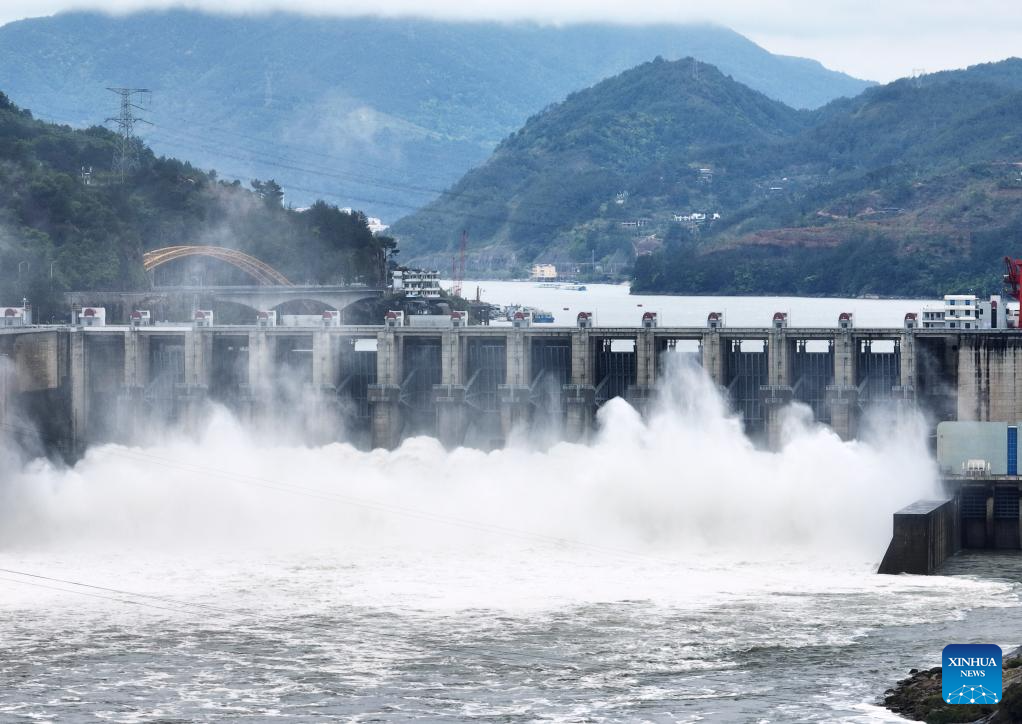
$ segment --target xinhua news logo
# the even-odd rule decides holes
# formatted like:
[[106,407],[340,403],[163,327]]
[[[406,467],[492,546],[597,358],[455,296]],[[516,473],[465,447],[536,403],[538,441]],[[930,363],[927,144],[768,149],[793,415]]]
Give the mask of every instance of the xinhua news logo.
[[950,704],[995,704],[1000,702],[1003,690],[1002,669],[1002,652],[999,646],[988,644],[953,644],[945,647],[943,651],[942,668],[942,692],[944,701]]

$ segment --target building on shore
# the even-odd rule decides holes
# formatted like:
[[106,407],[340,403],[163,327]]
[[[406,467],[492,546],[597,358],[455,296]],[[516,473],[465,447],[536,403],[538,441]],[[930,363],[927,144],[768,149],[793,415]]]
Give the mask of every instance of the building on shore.
[[558,275],[556,266],[552,264],[533,264],[530,274],[530,280],[537,281],[552,281],[557,279]]
[[439,274],[438,270],[405,269],[394,271],[392,277],[392,288],[394,292],[403,292],[407,297],[440,298],[442,294],[439,279]]
[[945,329],[962,330],[985,329],[1004,329],[1017,326],[1018,312],[1017,305],[1013,311],[1007,302],[999,295],[992,295],[987,301],[981,300],[975,295],[951,294],[944,295],[942,304],[923,307],[921,318],[923,329]]

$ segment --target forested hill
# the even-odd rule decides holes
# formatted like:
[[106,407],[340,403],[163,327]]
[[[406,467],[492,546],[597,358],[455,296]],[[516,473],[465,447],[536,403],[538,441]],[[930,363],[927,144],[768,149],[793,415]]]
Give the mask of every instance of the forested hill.
[[[111,171],[118,138],[105,128],[76,130],[35,120],[0,92],[0,304],[12,304],[27,296],[37,309],[37,319],[45,320],[64,311],[60,293],[71,290],[143,288],[147,283],[142,266],[142,253],[149,249],[181,244],[205,244],[232,247],[252,254],[280,270],[293,281],[323,283],[361,281],[374,285],[384,278],[385,253],[394,246],[391,239],[372,236],[363,213],[348,214],[320,201],[302,212],[283,207],[281,189],[274,181],[254,182],[250,190],[237,182],[220,182],[214,172],[203,172],[185,162],[157,156],[139,144],[139,166],[122,180]],[[234,283],[252,283],[227,265],[211,271]]]
[[469,267],[482,274],[543,260],[570,266],[596,259],[601,269],[634,267],[634,287],[646,291],[701,293],[930,294],[957,289],[995,288],[1000,256],[1022,250],[1022,61],[1013,60],[895,82],[811,111],[796,111],[766,98],[712,68],[691,60],[648,63],[568,98],[535,118],[503,143],[487,163],[469,173],[441,199],[393,227],[407,254],[439,265],[449,256],[455,229],[466,228],[472,241]]
[[15,102],[42,117],[77,126],[88,126],[116,113],[116,98],[104,89],[113,85],[153,89],[149,118],[156,126],[143,132],[154,149],[242,179],[276,177],[288,190],[288,199],[303,204],[319,196],[391,221],[421,206],[490,155],[495,145],[535,113],[571,93],[659,55],[673,59],[690,55],[715,64],[746,84],[796,107],[816,108],[839,96],[854,96],[870,84],[827,69],[813,60],[773,55],[732,30],[704,25],[570,25],[558,27],[523,23],[441,22],[410,18],[331,18],[282,13],[235,16],[177,10],[116,15],[78,12],[16,22],[0,27],[0,85]]
[[595,250],[599,258],[613,253],[619,240],[603,231],[634,215],[637,204],[658,204],[657,193],[698,184],[698,158],[724,152],[719,149],[774,144],[794,134],[806,120],[803,114],[729,79],[714,67],[689,59],[672,63],[657,59],[576,93],[527,122],[523,128],[504,141],[487,163],[472,171],[438,201],[395,225],[394,232],[407,241],[411,255],[423,255],[444,250],[451,239],[450,229],[467,228],[474,247],[503,246],[529,261],[549,252],[585,259]]

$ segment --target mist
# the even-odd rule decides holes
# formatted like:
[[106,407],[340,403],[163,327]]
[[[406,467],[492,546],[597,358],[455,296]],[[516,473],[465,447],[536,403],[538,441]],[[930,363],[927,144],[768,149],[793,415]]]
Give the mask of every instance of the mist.
[[750,559],[791,556],[876,564],[889,541],[891,512],[936,490],[936,476],[926,448],[922,418],[874,419],[879,435],[847,443],[795,406],[788,412],[783,450],[769,453],[752,445],[701,368],[681,362],[671,365],[658,404],[646,420],[619,398],[599,410],[599,430],[590,444],[572,444],[518,433],[507,448],[488,452],[465,448],[446,451],[435,438],[413,437],[393,451],[363,451],[348,443],[301,444],[303,432],[317,427],[312,406],[306,406],[303,428],[298,415],[274,428],[244,424],[222,407],[212,406],[195,428],[158,431],[140,446],[106,445],[93,448],[71,469],[44,459],[35,459],[2,473],[0,492],[0,550],[94,550],[225,551],[258,554],[323,550],[395,554],[498,553],[510,549],[564,552],[623,559],[648,556],[681,561],[707,555]]
[[971,4],[941,3],[937,4],[911,0],[885,5],[879,14],[853,3],[825,4],[791,0],[779,5],[736,0],[725,2],[668,2],[664,0],[647,0],[637,3],[598,3],[569,0],[555,3],[517,2],[466,3],[449,0],[424,5],[410,0],[359,1],[307,0],[286,3],[276,0],[23,0],[13,0],[0,9],[0,23],[70,10],[97,10],[120,14],[140,11],[180,8],[225,14],[296,12],[317,16],[349,16],[418,17],[449,21],[535,22],[558,25],[592,22],[625,24],[678,23],[711,23],[734,28],[771,52],[812,58],[833,69],[883,82],[910,75],[920,67],[932,72],[1007,58],[1017,54],[1017,37],[1022,25],[1022,11],[1017,4],[988,0]]

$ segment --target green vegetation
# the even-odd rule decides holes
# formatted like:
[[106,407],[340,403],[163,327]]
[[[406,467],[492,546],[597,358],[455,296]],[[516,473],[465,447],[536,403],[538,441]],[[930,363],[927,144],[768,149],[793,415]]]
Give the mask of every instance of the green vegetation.
[[[149,149],[138,146],[139,166],[122,182],[110,172],[118,137],[103,128],[77,130],[40,122],[0,94],[0,300],[9,305],[26,297],[35,305],[37,321],[65,315],[61,294],[68,290],[144,288],[149,282],[141,265],[144,250],[182,244],[206,244],[235,248],[257,256],[297,283],[382,282],[386,273],[387,255],[395,246],[393,239],[371,235],[364,214],[343,212],[321,201],[301,212],[283,207],[281,187],[272,181],[253,181],[251,191],[237,182],[218,181],[215,172],[203,172],[184,162],[155,156]],[[206,261],[204,281],[252,282],[230,266]],[[169,280],[190,281],[195,268],[183,262],[168,268]]]
[[773,55],[732,30],[704,25],[539,25],[528,23],[440,22],[411,18],[332,18],[283,13],[236,16],[177,10],[116,15],[70,12],[0,26],[0,85],[14,101],[43,117],[82,126],[96,123],[116,110],[116,100],[105,87],[130,85],[154,90],[150,119],[156,126],[144,132],[156,150],[241,179],[274,177],[288,189],[288,199],[303,205],[318,197],[361,208],[390,222],[420,206],[488,157],[497,143],[550,103],[660,54],[668,58],[699,57],[770,96],[797,107],[816,108],[837,97],[859,94],[869,83],[829,70],[812,60]]
[[[467,228],[476,248],[514,250],[520,260],[563,264],[623,261],[631,266],[636,291],[720,294],[929,295],[954,291],[988,292],[999,287],[1000,258],[1006,254],[1022,255],[1022,92],[1022,61],[1016,59],[874,87],[855,98],[838,100],[816,111],[796,111],[743,86],[712,67],[691,60],[647,63],[574,95],[535,118],[505,141],[486,164],[466,175],[447,195],[392,229],[412,258],[451,250],[450,228]],[[675,219],[694,213],[709,215],[695,222]]]

